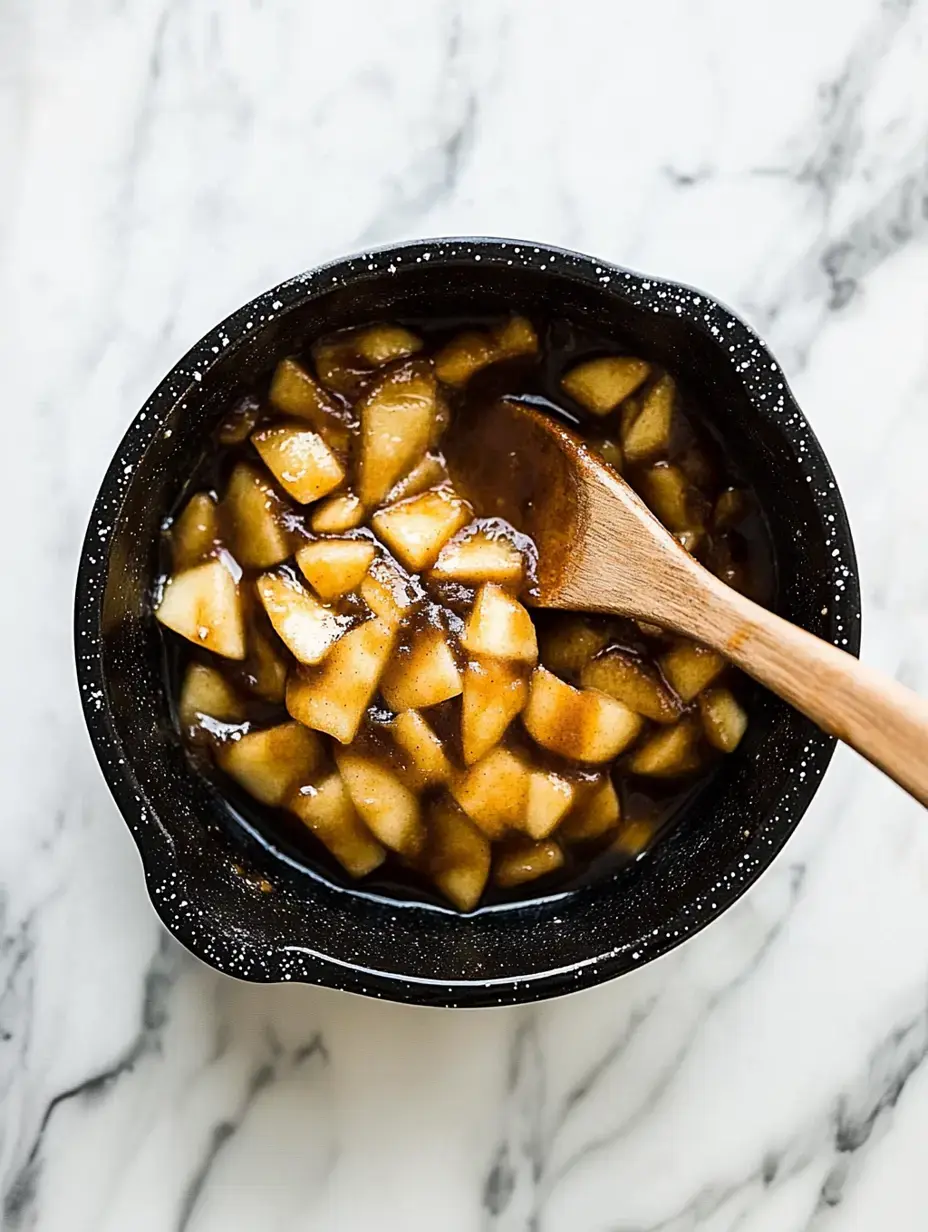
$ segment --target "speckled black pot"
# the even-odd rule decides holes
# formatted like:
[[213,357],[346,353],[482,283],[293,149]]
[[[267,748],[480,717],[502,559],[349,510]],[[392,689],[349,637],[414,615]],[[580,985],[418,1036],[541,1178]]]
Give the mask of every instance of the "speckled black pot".
[[[859,640],[859,590],[852,542],[843,507],[827,461],[768,350],[746,325],[706,295],[557,249],[494,239],[457,239],[410,244],[353,257],[294,278],[240,309],[197,344],[163,381],[131,425],[106,474],[87,529],[76,593],[76,664],[87,723],[104,775],[139,848],[152,901],[165,924],[191,951],[220,970],[251,981],[301,980],[398,1000],[449,1006],[506,1004],[557,995],[620,975],[677,945],[726,909],[770,863],[809,805],[833,751],[834,741],[771,695],[762,697],[745,740],[673,832],[636,866],[585,890],[529,904],[486,909],[467,917],[429,905],[403,905],[353,893],[279,860],[230,830],[210,790],[187,766],[173,730],[160,675],[159,641],[149,601],[159,527],[230,394],[318,331],[380,317],[510,310],[558,312],[622,338],[684,377],[712,411],[737,463],[753,482],[770,520],[779,571],[778,610],[787,618],[856,653]],[[269,879],[269,892],[243,866]]]

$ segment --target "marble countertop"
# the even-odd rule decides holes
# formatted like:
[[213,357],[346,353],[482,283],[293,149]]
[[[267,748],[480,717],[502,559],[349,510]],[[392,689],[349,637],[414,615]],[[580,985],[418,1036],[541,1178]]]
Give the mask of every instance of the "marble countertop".
[[240,985],[199,965],[163,933],[145,897],[138,860],[92,757],[72,679],[71,590],[84,523],[104,468],[128,421],[169,366],[209,327],[259,290],[323,259],[401,237],[478,232],[541,239],[704,287],[746,315],[776,351],[837,472],[857,539],[863,583],[866,658],[928,693],[928,0],[711,0],[377,3],[373,0],[6,0],[0,7],[0,367],[8,464],[2,484],[4,686],[0,849],[0,1227],[11,1232],[194,1232],[309,1229],[475,1232],[908,1232],[928,1227],[928,827],[920,809],[852,754],[841,749],[805,822],[761,882],[725,916],[679,950],[610,986],[532,1008],[458,1013],[399,1007],[318,989]]

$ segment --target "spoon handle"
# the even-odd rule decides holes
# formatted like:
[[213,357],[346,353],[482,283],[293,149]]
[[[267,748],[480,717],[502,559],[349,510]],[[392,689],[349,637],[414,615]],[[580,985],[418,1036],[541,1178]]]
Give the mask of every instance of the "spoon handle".
[[688,610],[688,633],[718,651],[814,721],[820,728],[846,742],[928,808],[928,701],[840,649],[795,626],[717,582],[699,605]]

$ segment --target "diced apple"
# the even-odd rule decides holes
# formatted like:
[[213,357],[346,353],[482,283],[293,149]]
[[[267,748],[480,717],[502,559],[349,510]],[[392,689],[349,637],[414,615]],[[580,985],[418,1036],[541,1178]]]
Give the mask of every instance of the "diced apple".
[[428,452],[409,472],[392,487],[387,495],[385,503],[391,505],[444,483],[449,479],[447,469],[440,456]]
[[177,573],[201,563],[211,555],[219,539],[218,511],[214,499],[208,493],[202,492],[192,496],[172,526],[170,534],[172,564]]
[[600,455],[618,474],[622,473],[625,460],[621,445],[616,441],[609,439],[604,439],[595,443],[594,448]]
[[382,864],[386,854],[384,847],[376,840],[362,821],[338,772],[332,772],[314,784],[303,785],[290,795],[285,805],[324,845],[353,878],[360,878],[369,874]]
[[235,405],[222,422],[218,430],[218,439],[220,444],[225,445],[239,444],[247,440],[257,423],[260,416],[261,404],[257,398],[247,394]]
[[531,322],[523,316],[513,316],[491,330],[490,334],[495,344],[497,359],[507,359],[527,355],[536,354],[539,348],[538,336]]
[[687,641],[680,641],[658,659],[664,677],[683,703],[688,703],[720,674],[725,666],[725,661],[721,655],[701,645]]
[[280,652],[279,643],[272,643],[270,634],[266,634],[259,628],[252,625],[247,634],[247,653],[242,668],[242,674],[249,690],[270,702],[280,703],[284,702],[287,672],[287,663]]
[[534,625],[528,612],[520,602],[493,583],[485,583],[479,590],[473,607],[468,617],[460,643],[468,653],[478,658],[494,658],[508,659],[533,665],[537,661],[538,649]]
[[627,460],[631,465],[640,464],[665,455],[669,449],[676,392],[675,383],[671,377],[664,375],[653,385],[644,398],[642,407],[623,436],[623,448]]
[[242,566],[265,569],[286,559],[292,552],[291,540],[282,521],[286,507],[272,486],[258,470],[246,463],[239,463],[233,471],[228,484],[222,506],[231,535],[231,547],[236,558]]
[[445,543],[470,520],[472,513],[470,506],[447,487],[430,490],[382,509],[373,515],[372,524],[375,531],[405,566],[416,573],[426,569],[434,563]]
[[398,628],[402,620],[420,601],[421,597],[416,591],[407,575],[401,573],[391,561],[377,558],[371,566],[360,585],[360,596],[374,614],[391,627]]
[[465,764],[472,765],[498,744],[510,723],[523,710],[528,698],[528,684],[523,667],[510,661],[496,659],[470,660],[464,673],[461,727],[462,752]]
[[299,723],[289,722],[271,728],[246,733],[220,747],[216,754],[220,767],[254,797],[264,804],[275,806],[280,805],[293,789],[310,778],[320,764],[323,756],[322,746],[317,736]]
[[466,331],[453,337],[435,356],[435,370],[439,380],[452,387],[463,387],[476,372],[494,362],[497,355],[497,345],[487,334],[477,331]]
[[323,604],[288,571],[263,574],[256,583],[259,597],[275,631],[299,662],[308,665],[319,664],[329,653],[333,645],[351,626],[351,618],[338,614]]
[[575,786],[566,778],[551,771],[537,769],[530,772],[527,805],[524,826],[529,836],[536,840],[545,839],[552,833],[571,808],[575,797]]
[[672,723],[679,717],[680,707],[678,701],[665,686],[656,672],[635,656],[625,651],[614,648],[600,654],[591,660],[580,673],[583,687],[596,689],[616,699],[643,716],[659,723]]
[[453,773],[453,768],[442,742],[422,715],[416,710],[409,709],[397,714],[390,724],[391,735],[407,761],[407,776],[411,788],[419,792],[449,781]]
[[326,495],[341,484],[345,476],[344,469],[321,435],[314,431],[286,424],[282,424],[260,429],[252,434],[251,440],[261,457],[286,492],[301,504],[308,504]]
[[569,371],[562,380],[562,387],[569,396],[591,413],[602,416],[611,412],[643,383],[650,371],[649,365],[640,359],[624,356],[607,356],[581,362]]
[[212,667],[194,662],[189,665],[185,674],[180,696],[178,709],[181,728],[188,732],[199,728],[201,718],[205,717],[227,723],[240,722],[244,717],[244,708],[241,700],[221,672]]
[[689,715],[672,726],[661,728],[646,737],[629,758],[628,767],[629,772],[646,776],[665,778],[687,774],[699,768],[701,761],[698,750],[700,727],[697,721]]
[[660,462],[641,473],[638,480],[639,490],[644,501],[661,522],[672,532],[677,532],[695,529],[697,524],[691,504],[689,483],[680,468],[667,462]]
[[618,417],[620,437],[623,441],[631,429],[632,425],[642,409],[643,402],[641,396],[637,395],[626,398],[621,404]]
[[493,875],[495,883],[501,888],[512,888],[547,875],[561,868],[564,861],[563,852],[557,843],[549,840],[535,843],[521,842],[499,853],[494,864]]
[[684,549],[691,554],[695,553],[704,541],[705,533],[701,526],[676,533],[675,537]]
[[375,544],[363,539],[323,539],[306,544],[296,552],[296,562],[309,583],[320,597],[327,602],[357,588],[366,574],[376,555]]
[[378,505],[398,480],[421,460],[429,446],[437,410],[437,385],[431,366],[422,361],[411,361],[387,372],[367,393],[358,405],[360,417],[360,454],[358,476],[358,494],[362,503],[370,508]]
[[529,768],[522,758],[504,748],[497,747],[452,782],[450,790],[458,804],[490,839],[500,838],[509,828],[523,827],[528,802]]
[[654,822],[646,819],[630,819],[623,822],[613,844],[614,848],[624,854],[635,857],[639,856],[653,841],[657,828]]
[[409,855],[415,855],[420,851],[425,837],[425,830],[418,798],[405,786],[395,772],[370,758],[345,749],[337,750],[335,755],[339,770],[355,807],[361,818],[378,840],[392,850]]
[[461,911],[471,911],[477,906],[488,878],[491,860],[490,843],[482,831],[451,800],[439,799],[432,804],[429,814],[429,839],[427,851],[427,867],[429,875],[440,891]]
[[326,733],[345,745],[353,740],[366,710],[376,692],[380,678],[392,652],[396,634],[394,627],[379,619],[372,619],[343,635],[335,644],[321,666],[315,669],[298,669],[288,677],[285,703],[291,716],[309,727]]
[[349,434],[341,409],[332,397],[302,364],[292,358],[286,358],[278,363],[272,379],[268,397],[272,405],[286,415],[305,420],[312,424],[331,446],[343,448],[348,444]]
[[474,584],[489,582],[515,589],[521,586],[524,575],[524,564],[521,552],[513,542],[493,530],[478,526],[474,529],[467,528],[444,545],[432,569],[431,576],[438,580]]
[[740,743],[748,724],[747,714],[729,689],[719,687],[706,689],[699,696],[699,704],[704,733],[707,739],[712,746],[726,753],[732,752]]
[[713,514],[713,526],[715,530],[727,530],[734,526],[747,513],[748,501],[745,493],[741,490],[729,487],[720,493],[715,503]]
[[618,824],[621,814],[620,803],[611,778],[607,774],[600,782],[578,793],[579,799],[573,811],[560,828],[559,837],[568,842],[584,842],[599,838]]
[[383,323],[362,328],[354,332],[352,340],[357,355],[368,367],[375,368],[410,356],[421,350],[423,345],[421,338],[399,325]]
[[394,655],[381,681],[381,691],[388,706],[395,712],[426,708],[459,695],[463,689],[462,679],[445,633],[438,628],[427,626],[416,632],[409,645]]
[[227,658],[239,660],[245,657],[245,636],[242,606],[237,583],[224,563],[216,559],[174,575],[168,582],[156,613],[159,622],[197,645]]
[[584,617],[569,615],[558,615],[541,633],[540,655],[544,666],[558,675],[579,678],[582,671],[590,661],[611,639],[607,628],[591,625]]
[[311,529],[317,533],[342,533],[360,526],[364,519],[365,511],[358,497],[350,492],[329,497],[317,504],[311,516]]
[[523,713],[525,727],[538,744],[552,752],[569,759],[589,763],[605,762],[618,755],[637,737],[643,724],[643,718],[622,703],[595,690],[574,688],[540,666],[533,673],[528,704]]

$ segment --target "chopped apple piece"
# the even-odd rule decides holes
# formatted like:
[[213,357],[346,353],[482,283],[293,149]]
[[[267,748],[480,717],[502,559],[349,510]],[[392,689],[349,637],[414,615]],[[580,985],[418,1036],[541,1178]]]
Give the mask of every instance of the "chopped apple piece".
[[605,762],[618,755],[636,738],[643,724],[642,718],[624,704],[595,690],[574,688],[540,666],[533,673],[528,704],[523,713],[523,721],[528,731],[538,744],[552,752],[569,759],[590,763]]
[[716,501],[713,513],[713,525],[716,530],[727,530],[734,526],[745,514],[747,510],[748,502],[746,495],[742,490],[730,487],[721,492]]
[[563,389],[573,399],[591,413],[602,416],[611,412],[643,383],[650,371],[649,365],[640,359],[624,356],[607,356],[581,362],[567,373],[561,383]]
[[453,337],[435,356],[435,369],[439,380],[452,387],[460,387],[466,384],[476,372],[494,362],[497,354],[497,348],[494,342],[487,334],[477,331],[467,331]]
[[513,542],[488,527],[478,526],[474,530],[466,529],[444,545],[430,573],[437,580],[474,584],[489,582],[517,589],[523,583],[524,565],[522,554]]
[[488,331],[469,330],[456,335],[435,356],[435,366],[438,377],[446,385],[461,387],[479,370],[495,362],[538,352],[538,337],[530,321],[523,317],[515,316]]
[[345,749],[335,751],[335,755],[339,770],[355,807],[361,818],[378,840],[392,850],[412,856],[419,853],[426,835],[418,799],[402,782],[395,772],[368,757]]
[[688,703],[720,674],[726,665],[723,657],[710,649],[689,641],[680,641],[659,658],[659,665],[666,680],[684,703]]
[[654,822],[644,819],[629,819],[622,824],[614,843],[615,849],[628,855],[636,857],[642,853],[650,844],[655,836],[656,826]]
[[159,622],[194,643],[227,658],[239,660],[245,656],[245,635],[241,600],[236,581],[224,563],[216,559],[174,575],[168,582],[156,613]]
[[397,713],[405,710],[426,708],[459,695],[463,687],[462,679],[445,633],[439,628],[428,626],[415,633],[409,646],[394,655],[381,681],[381,692],[390,709]]
[[368,366],[374,368],[411,356],[422,349],[423,344],[421,339],[406,328],[393,324],[376,324],[357,330],[352,337],[353,346],[359,358]]
[[465,764],[472,765],[498,744],[509,724],[523,710],[528,698],[528,683],[522,667],[509,661],[496,659],[470,660],[467,665],[464,676],[461,727],[462,751]]
[[669,448],[676,391],[675,383],[671,377],[664,375],[650,389],[644,399],[642,407],[623,436],[624,455],[630,464],[639,464],[666,455]]
[[261,404],[257,398],[247,394],[233,408],[222,422],[218,431],[218,439],[220,444],[225,445],[238,444],[244,442],[254,429],[260,416]]
[[563,851],[553,840],[534,843],[522,842],[503,851],[496,858],[493,873],[495,883],[501,888],[511,888],[542,877],[559,869],[564,863]]
[[594,448],[600,455],[618,474],[622,473],[624,462],[622,447],[618,442],[610,439],[604,439],[596,442]]
[[270,728],[246,733],[220,747],[216,755],[220,767],[254,797],[266,805],[279,806],[296,786],[309,778],[320,764],[323,754],[322,746],[317,736],[299,723],[289,722]]
[[486,582],[479,590],[473,607],[468,617],[460,643],[468,653],[478,658],[497,658],[513,660],[533,665],[537,661],[538,651],[535,629],[529,614],[523,605],[495,584]]
[[609,631],[602,627],[594,627],[581,616],[557,616],[556,621],[546,627],[541,636],[540,654],[544,666],[558,675],[578,678],[588,663],[610,640]]
[[199,729],[201,717],[205,717],[227,723],[241,722],[244,717],[244,708],[241,701],[222,673],[215,668],[194,662],[189,665],[185,674],[178,707],[180,726],[187,731]]
[[493,328],[490,332],[496,348],[497,359],[507,359],[525,355],[536,354],[539,348],[538,336],[532,324],[527,318],[520,316],[512,316],[500,325]]
[[285,804],[326,847],[353,878],[360,878],[370,873],[382,864],[386,854],[384,847],[375,839],[359,816],[339,772],[332,772],[317,783],[304,785],[291,794]]
[[367,393],[358,405],[361,425],[358,494],[362,503],[370,507],[378,505],[397,481],[421,460],[429,445],[437,411],[437,391],[435,375],[425,361],[411,361],[387,372]]
[[396,628],[379,619],[372,619],[347,633],[337,641],[320,667],[312,670],[300,669],[290,675],[287,682],[286,705],[291,716],[309,727],[326,733],[345,745],[354,739],[363,716],[377,689],[380,678],[392,652]]
[[609,649],[591,660],[581,672],[582,687],[597,689],[622,702],[634,711],[658,723],[672,723],[679,717],[680,707],[677,700],[665,686],[656,672],[633,655],[620,649]]
[[427,867],[430,876],[440,891],[461,911],[469,911],[476,907],[483,892],[489,873],[491,858],[490,843],[482,831],[451,800],[439,799],[432,804],[429,814],[429,841],[427,851]]
[[450,784],[450,790],[456,801],[489,838],[499,838],[510,828],[523,827],[527,808],[530,771],[524,760],[505,748],[497,747]]
[[324,605],[288,571],[263,574],[256,584],[259,597],[276,632],[298,661],[307,665],[319,664],[335,643],[353,623],[350,617],[340,615]]
[[620,819],[620,804],[611,778],[607,775],[601,781],[582,793],[576,806],[559,830],[559,837],[569,842],[583,842],[598,838],[617,825]]
[[321,435],[311,430],[285,424],[260,429],[250,438],[261,457],[286,492],[301,504],[307,504],[327,494],[340,485],[345,477],[344,469]]
[[296,563],[317,594],[327,602],[357,588],[366,574],[376,554],[375,544],[363,539],[323,539],[306,544],[296,552]]
[[211,555],[219,538],[218,514],[215,501],[209,493],[201,492],[191,497],[171,528],[170,537],[172,563],[175,571],[180,572],[199,564]]
[[689,484],[683,472],[673,464],[660,462],[643,472],[639,478],[640,494],[651,510],[672,533],[695,529],[696,525],[691,506]]
[[747,727],[748,721],[746,712],[729,690],[724,688],[709,688],[699,694],[699,706],[705,735],[711,745],[725,753],[730,753],[737,747]]
[[273,487],[259,471],[246,463],[238,463],[230,477],[223,502],[223,510],[226,516],[231,536],[230,546],[237,560],[245,567],[265,569],[286,559],[292,553],[291,541],[281,518],[287,509]]
[[409,578],[390,561],[378,558],[371,566],[360,585],[360,596],[375,615],[393,628],[397,628],[403,619],[420,601],[420,597],[416,592]]
[[313,511],[311,519],[311,529],[317,533],[342,533],[360,526],[364,519],[365,511],[358,497],[351,492],[329,497],[318,504]]
[[332,447],[345,448],[349,439],[349,433],[340,408],[330,395],[303,365],[293,358],[287,358],[278,363],[273,376],[268,396],[272,405],[285,414],[308,421],[320,432]]
[[406,567],[413,571],[422,571],[434,563],[444,545],[472,516],[471,507],[448,488],[437,488],[382,509],[373,515],[372,524],[375,531]]
[[622,403],[619,412],[619,429],[620,439],[624,440],[641,410],[642,406],[642,400],[640,396],[627,397]]
[[628,769],[631,773],[654,777],[674,777],[692,772],[700,767],[701,761],[698,751],[700,732],[699,724],[690,716],[686,716],[674,725],[662,728],[650,734],[632,754],[628,762]]
[[551,834],[571,808],[575,797],[575,786],[567,779],[553,772],[537,769],[530,772],[527,806],[524,825],[529,836],[536,840],[545,839]]
[[448,474],[445,464],[437,454],[427,453],[409,472],[392,487],[386,498],[386,505],[392,505],[407,498],[414,496],[448,481]]
[[691,554],[695,553],[702,543],[704,539],[704,532],[702,528],[696,528],[678,532],[675,537],[684,549]]
[[280,703],[284,702],[287,671],[287,663],[279,651],[279,643],[272,643],[270,634],[266,635],[261,629],[253,626],[249,630],[247,640],[247,653],[242,668],[242,674],[249,690],[270,702]]
[[421,791],[449,781],[453,773],[453,768],[444,749],[444,745],[425,719],[418,711],[410,709],[396,715],[390,724],[390,733],[407,760],[407,772],[412,790]]

